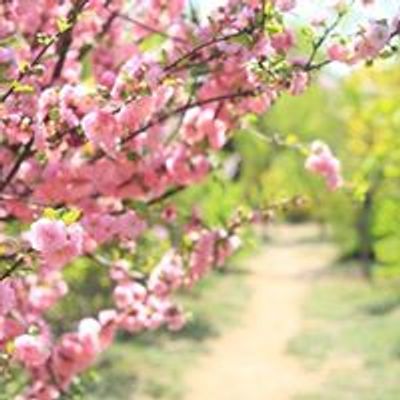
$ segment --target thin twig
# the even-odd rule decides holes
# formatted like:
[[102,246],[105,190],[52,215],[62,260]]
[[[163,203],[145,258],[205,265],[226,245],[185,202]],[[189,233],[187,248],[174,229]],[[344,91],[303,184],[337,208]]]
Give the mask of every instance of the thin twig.
[[6,188],[11,182],[15,176],[18,172],[21,166],[24,161],[31,153],[32,147],[34,143],[34,136],[32,135],[30,139],[23,147],[19,155],[16,159],[14,163],[14,164],[6,177],[0,184],[0,192],[4,191]]
[[313,46],[312,51],[308,60],[306,64],[305,65],[305,70],[309,71],[317,55],[319,50],[332,33],[340,23],[344,17],[345,13],[339,13],[338,15],[332,23],[332,24],[327,27],[324,32],[321,36],[317,41],[313,43]]
[[[118,15],[116,12],[113,12],[104,23],[100,32],[96,35],[94,39],[94,43],[98,43],[107,33],[110,29],[112,25],[112,24]],[[78,57],[79,61],[82,61],[86,56],[93,48],[94,47],[93,43],[85,46],[81,49]]]
[[[0,103],[6,101],[9,96],[13,94],[17,86],[16,83],[21,82],[24,77],[31,73],[32,69],[39,64],[43,57],[52,46],[56,43],[62,38],[64,34],[73,28],[77,20],[78,15],[73,14],[74,18],[73,22],[69,20],[68,21],[71,25],[66,31],[62,32],[58,32],[50,38],[48,41],[41,49],[29,65],[29,66],[20,71],[16,79],[10,86],[3,95],[0,96]],[[83,0],[83,4],[81,10],[87,2],[89,0]]]
[[149,206],[152,206],[156,204],[160,203],[172,197],[186,189],[186,186],[177,186],[177,187],[170,189],[160,196],[153,199],[147,202],[148,207]]
[[20,82],[32,69],[34,67],[40,62],[42,58],[48,50],[56,41],[56,36],[53,36],[45,46],[41,49],[33,60],[28,67],[20,71],[16,79],[10,86],[6,92],[0,97],[0,103],[5,102],[10,95],[13,94],[16,88],[16,82]]
[[240,91],[201,100],[194,102],[188,103],[183,106],[177,108],[149,122],[140,128],[132,132],[121,140],[121,143],[124,144],[132,139],[138,135],[155,126],[163,122],[176,115],[186,111],[192,108],[199,107],[216,102],[228,100],[232,100],[236,98],[250,97],[255,95],[257,93],[253,90],[248,90],[246,91]]
[[0,282],[6,279],[12,275],[18,268],[22,263],[23,261],[23,257],[18,257],[11,266],[11,267],[6,270],[5,272],[0,275]]
[[122,19],[138,26],[147,31],[152,33],[157,34],[166,38],[181,42],[182,43],[188,44],[188,41],[178,36],[170,35],[167,33],[150,26],[126,14],[121,13],[116,15],[118,17]]
[[55,82],[61,75],[65,62],[68,53],[73,40],[73,31],[76,24],[77,19],[79,15],[82,11],[88,0],[82,0],[77,3],[69,13],[67,19],[68,23],[72,25],[59,35],[59,39],[57,44],[58,58],[57,62],[53,71],[51,80],[51,84]]
[[214,38],[206,42],[202,43],[195,47],[191,50],[180,57],[170,64],[163,69],[168,72],[172,70],[184,61],[193,57],[199,52],[204,49],[215,44],[226,41],[239,36],[243,34],[246,31],[242,30],[234,33]]

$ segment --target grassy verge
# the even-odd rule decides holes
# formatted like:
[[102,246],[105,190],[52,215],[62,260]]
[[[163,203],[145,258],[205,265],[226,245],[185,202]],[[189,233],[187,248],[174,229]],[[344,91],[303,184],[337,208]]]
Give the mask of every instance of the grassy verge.
[[196,357],[207,350],[208,340],[217,336],[240,318],[241,310],[249,294],[245,280],[246,272],[237,264],[222,271],[215,273],[201,283],[193,292],[184,294],[181,299],[187,310],[191,311],[193,315],[191,320],[185,328],[179,333],[158,332],[142,334],[135,337],[123,338],[100,360],[98,372],[99,380],[90,386],[88,400],[104,399],[109,400],[139,400],[156,399],[177,400],[182,399],[185,391],[184,384],[184,372],[191,367],[195,361]]
[[361,279],[341,273],[319,280],[305,306],[306,327],[301,335],[293,339],[289,345],[289,351],[302,359],[307,367],[320,374],[322,383],[320,391],[297,396],[295,400],[396,400],[400,398],[400,289],[383,284],[370,285]]

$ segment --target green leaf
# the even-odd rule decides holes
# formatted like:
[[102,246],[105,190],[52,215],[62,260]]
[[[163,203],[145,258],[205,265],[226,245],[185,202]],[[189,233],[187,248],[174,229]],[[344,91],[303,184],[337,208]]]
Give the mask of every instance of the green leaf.
[[50,45],[54,39],[52,36],[44,33],[41,33],[41,32],[36,35],[36,41],[40,44],[44,46]]
[[63,33],[67,31],[72,27],[72,24],[67,18],[63,17],[59,17],[56,22],[57,28],[60,33]]
[[278,34],[276,33],[280,33],[284,30],[283,29],[282,25],[275,23],[271,23],[266,26],[266,30],[269,35]]
[[244,32],[243,33],[232,38],[232,39],[229,40],[234,43],[240,44],[240,45],[248,47],[252,45],[253,41],[253,40],[252,36]]
[[56,220],[59,218],[60,214],[61,213],[57,210],[53,208],[47,207],[49,208],[45,208],[43,212],[43,217],[46,218],[54,220]]
[[62,218],[63,222],[67,225],[70,225],[78,221],[80,218],[82,214],[80,210],[76,208],[73,208],[63,213]]
[[400,251],[399,253],[400,245],[400,238],[398,237],[388,236],[390,237],[385,238],[381,240],[377,241],[374,247],[376,255],[378,261],[384,264],[400,265]]
[[152,51],[156,49],[159,49],[166,39],[163,35],[155,33],[148,36],[144,39],[142,41],[139,47],[142,52],[147,52]]
[[28,84],[24,84],[20,82],[15,80],[16,81],[13,81],[12,85],[14,93],[29,94],[35,93],[34,92],[35,90],[33,86]]
[[353,195],[354,200],[358,202],[363,202],[368,191],[370,187],[370,183],[368,181],[364,180],[362,181],[356,182],[355,185]]

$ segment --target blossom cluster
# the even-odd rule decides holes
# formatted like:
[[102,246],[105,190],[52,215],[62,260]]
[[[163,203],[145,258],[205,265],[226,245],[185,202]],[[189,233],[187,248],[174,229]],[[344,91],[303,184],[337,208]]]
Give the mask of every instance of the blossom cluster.
[[[202,181],[214,168],[211,155],[226,146],[245,114],[266,112],[282,94],[301,95],[310,83],[313,73],[332,60],[351,64],[378,56],[398,32],[398,21],[374,21],[345,45],[334,41],[322,48],[332,29],[316,30],[310,55],[299,54],[297,34],[285,17],[296,8],[296,0],[228,0],[204,22],[189,14],[184,0],[136,0],[134,4],[120,0],[11,0],[0,4],[0,219],[19,228],[19,235],[11,238],[2,233],[0,241],[14,244],[0,256],[7,266],[0,280],[0,353],[12,364],[18,364],[29,373],[30,383],[17,398],[21,400],[47,400],[59,398],[68,391],[74,378],[93,365],[98,355],[110,346],[118,331],[137,332],[164,326],[171,330],[179,330],[186,321],[185,313],[172,297],[179,288],[189,288],[215,267],[220,266],[241,245],[234,228],[208,227],[193,212],[189,221],[179,217],[174,206],[165,206],[165,200],[184,189]],[[64,270],[80,258],[87,258],[105,267],[109,278],[111,306],[76,322],[74,329],[60,334],[53,327],[50,312],[65,296],[72,295]],[[137,278],[129,255],[135,251],[143,235],[156,225],[163,225],[169,236],[172,227],[180,227],[181,237],[153,266],[152,271]],[[323,176],[332,190],[342,185],[339,162],[325,144],[318,143],[313,146],[305,168]],[[102,259],[111,247],[126,257]],[[73,218],[58,210],[80,210]],[[327,58],[320,63],[316,57],[321,50]],[[58,211],[47,216],[47,209]]]
[[[112,296],[114,308],[101,310],[96,318],[88,317],[81,320],[75,332],[64,333],[60,338],[55,338],[43,316],[57,301],[68,293],[68,287],[58,270],[48,271],[47,266],[51,260],[46,259],[41,271],[42,276],[30,276],[23,279],[8,279],[0,283],[0,302],[2,306],[0,320],[0,345],[5,346],[12,341],[14,349],[12,355],[13,359],[21,363],[31,375],[33,383],[21,398],[34,399],[45,399],[58,398],[70,385],[74,377],[84,371],[93,364],[97,356],[110,346],[117,331],[125,331],[132,333],[157,329],[165,325],[171,331],[180,330],[186,321],[186,315],[180,306],[174,302],[171,296],[178,289],[191,286],[215,265],[222,265],[226,259],[240,244],[235,234],[219,230],[209,231],[191,226],[188,235],[192,245],[187,255],[190,259],[189,270],[184,267],[183,253],[171,250],[164,255],[145,281],[139,280],[133,275],[128,262],[124,259],[113,262],[109,267],[109,276],[114,285]],[[43,218],[33,225],[29,234],[29,241],[44,258],[49,253],[49,242],[44,241],[44,235],[50,236],[55,243],[68,247],[67,228],[62,222]]]
[[307,159],[305,163],[305,168],[316,174],[321,175],[326,181],[328,188],[332,190],[335,190],[339,188],[343,185],[343,178],[341,174],[341,168],[339,160],[333,155],[329,147],[324,143],[320,141],[314,141],[311,146],[311,153]]

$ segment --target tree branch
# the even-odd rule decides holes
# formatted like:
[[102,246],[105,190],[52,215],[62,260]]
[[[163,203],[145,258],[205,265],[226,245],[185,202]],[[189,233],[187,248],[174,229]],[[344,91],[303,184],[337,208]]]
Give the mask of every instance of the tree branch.
[[170,64],[163,69],[168,72],[176,67],[184,61],[193,57],[200,51],[208,47],[228,40],[239,36],[243,34],[245,30],[241,30],[234,33],[215,38],[212,39],[206,42],[202,43],[195,47],[191,50],[180,57]]
[[151,200],[147,202],[148,207],[149,206],[152,206],[162,202],[179,193],[186,189],[186,186],[178,186],[176,187],[166,191],[165,193],[158,197],[154,198]]
[[10,277],[19,267],[22,263],[23,261],[23,257],[18,257],[11,266],[11,267],[6,270],[5,272],[0,275],[0,282]]
[[52,85],[61,75],[65,62],[67,55],[73,40],[73,31],[77,21],[79,15],[82,11],[88,0],[82,0],[77,2],[73,9],[69,13],[67,19],[72,26],[60,34],[59,39],[57,46],[58,56],[58,60],[53,71],[51,82]]
[[313,46],[312,51],[308,60],[305,66],[305,71],[309,71],[317,55],[319,50],[325,42],[329,37],[331,33],[335,30],[342,20],[345,14],[345,13],[340,12],[338,15],[332,23],[331,25],[326,28],[324,32],[321,36],[317,41],[313,43]]
[[199,107],[216,102],[228,100],[232,100],[237,98],[250,97],[255,95],[257,93],[253,90],[249,90],[245,91],[240,91],[205,99],[194,102],[187,103],[186,105],[177,108],[165,114],[160,116],[154,120],[150,121],[146,124],[140,128],[132,132],[121,140],[121,143],[124,144],[132,139],[138,135],[144,132],[150,128],[155,126],[163,122],[176,115],[195,107]]
[[138,26],[147,31],[152,33],[157,34],[166,38],[186,44],[188,44],[188,41],[180,37],[172,35],[170,35],[167,33],[154,28],[134,18],[129,16],[129,15],[120,13],[122,14],[116,14],[116,16],[122,19]]
[[19,155],[16,159],[14,163],[14,164],[6,177],[0,184],[0,193],[6,189],[6,188],[11,182],[15,176],[18,172],[24,160],[30,156],[31,154],[32,147],[34,143],[34,137],[32,134],[32,136],[28,142],[23,146],[21,151]]
[[21,82],[24,77],[31,73],[32,69],[39,63],[50,48],[62,38],[64,34],[73,28],[77,20],[78,15],[82,10],[84,6],[89,0],[82,0],[78,3],[79,5],[79,13],[73,13],[73,20],[67,20],[71,25],[66,31],[62,32],[58,32],[50,38],[46,44],[45,44],[34,58],[27,68],[20,71],[16,79],[10,86],[3,95],[0,96],[0,103],[6,101],[9,96],[13,94],[16,88],[16,82]]

